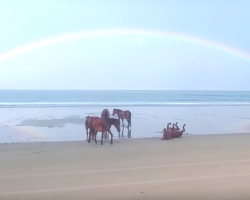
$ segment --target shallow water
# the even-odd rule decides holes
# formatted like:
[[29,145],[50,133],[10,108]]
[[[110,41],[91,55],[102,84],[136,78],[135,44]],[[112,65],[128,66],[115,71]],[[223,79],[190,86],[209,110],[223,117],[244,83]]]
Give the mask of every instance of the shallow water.
[[[162,129],[166,127],[168,122],[178,122],[180,129],[185,122],[186,126],[186,135],[192,134],[196,135],[209,134],[242,133],[250,133],[250,106],[207,106],[205,107],[121,107],[121,109],[129,109],[132,113],[132,127],[128,130],[126,120],[124,120],[125,126],[119,137],[119,135],[114,127],[110,128],[114,135],[114,139],[119,138],[139,138],[162,137]],[[84,107],[55,107],[53,108],[2,108],[0,113],[0,143],[47,141],[81,141],[86,140],[86,133],[84,124],[85,116],[89,115],[94,116],[100,116],[102,109],[92,107],[88,108]],[[98,139],[100,139],[101,133],[98,133]],[[112,112],[113,108],[109,108],[109,111]]]

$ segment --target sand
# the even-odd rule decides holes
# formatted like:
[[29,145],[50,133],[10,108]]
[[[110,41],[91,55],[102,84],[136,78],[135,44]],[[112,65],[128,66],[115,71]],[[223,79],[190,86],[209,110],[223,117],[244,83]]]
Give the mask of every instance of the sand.
[[162,141],[158,138],[144,139],[117,139],[112,146],[105,140],[104,145],[85,142],[50,142],[7,144],[0,144],[0,200],[6,200],[23,199],[27,200],[58,199],[62,200],[75,199],[107,199],[111,200],[128,199],[179,199],[220,199],[225,200],[242,199],[250,199],[249,187],[250,183],[250,134],[228,134],[218,135],[187,136],[169,141]]
[[[86,134],[84,125],[85,115],[100,116],[103,108],[71,107],[31,108],[2,108],[0,114],[0,200],[19,199],[33,200],[40,199],[107,199],[111,200],[128,199],[216,199],[250,199],[249,187],[250,183],[250,128],[250,106],[210,106],[206,107],[125,107],[120,109],[132,110],[132,129],[126,129],[126,121],[123,133],[118,134],[112,126],[111,130],[114,134],[114,145],[110,145],[108,140],[104,140],[104,145],[86,142]],[[170,141],[161,141],[162,131],[168,123],[178,121],[181,128],[184,123],[187,123],[185,135],[181,138]],[[112,108],[107,108],[112,112]]]

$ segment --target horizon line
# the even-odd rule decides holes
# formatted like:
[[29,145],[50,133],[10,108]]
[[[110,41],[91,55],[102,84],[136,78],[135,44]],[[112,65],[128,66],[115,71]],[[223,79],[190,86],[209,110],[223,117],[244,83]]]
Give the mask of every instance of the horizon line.
[[216,90],[214,89],[203,89],[205,90],[197,89],[186,89],[188,90],[180,89],[138,89],[134,90],[130,89],[119,89],[121,90],[115,89],[0,89],[0,91],[5,91],[9,90],[16,91],[237,91],[235,92],[239,91],[250,92],[250,90],[240,90],[242,89],[237,90],[221,89]]

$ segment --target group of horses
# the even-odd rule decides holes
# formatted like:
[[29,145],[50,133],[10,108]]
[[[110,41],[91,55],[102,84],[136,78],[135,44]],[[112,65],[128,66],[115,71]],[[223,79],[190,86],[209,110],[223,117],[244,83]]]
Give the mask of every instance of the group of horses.
[[[90,116],[86,116],[85,124],[87,139],[87,140],[89,144],[92,136],[92,140],[95,140],[95,143],[97,143],[96,136],[97,136],[97,132],[102,132],[101,141],[101,145],[103,145],[103,140],[104,134],[109,134],[111,135],[111,139],[110,143],[113,144],[113,135],[110,129],[113,124],[119,134],[120,132],[120,119],[122,119],[123,127],[124,127],[124,122],[123,120],[126,119],[128,123],[128,128],[131,127],[131,112],[128,110],[122,111],[124,110],[117,109],[113,109],[113,113],[112,114],[113,116],[117,115],[118,119],[114,118],[110,118],[110,113],[108,109],[104,109],[101,114],[101,119],[100,117]],[[88,131],[89,129],[89,133]]]
[[183,125],[183,130],[180,130],[179,126],[178,128],[178,122],[174,123],[173,122],[172,128],[170,127],[171,123],[170,121],[167,125],[167,130],[165,127],[163,130],[163,136],[162,140],[170,140],[176,138],[180,138],[183,134],[185,132],[185,128],[186,124]]
[[[116,129],[119,134],[120,134],[120,120],[121,118],[123,125],[123,129],[124,127],[124,121],[122,120],[126,119],[128,124],[128,128],[131,127],[131,112],[128,110],[113,109],[113,113],[112,114],[113,116],[117,115],[118,119],[110,117],[110,113],[108,109],[104,109],[101,114],[101,117],[91,116],[86,116],[85,124],[87,140],[89,144],[92,137],[96,144],[98,142],[97,141],[96,137],[98,132],[102,132],[101,141],[102,146],[103,144],[103,138],[105,134],[107,139],[109,133],[111,135],[111,139],[110,143],[113,144],[113,134],[110,129],[111,129],[112,124]],[[172,127],[170,127],[171,123],[170,121],[167,125],[167,126],[168,127],[163,129],[163,136],[162,140],[170,140],[176,138],[180,138],[183,134],[185,132],[185,128],[186,124],[183,125],[183,130],[182,130],[178,127],[178,123],[179,122],[173,123]]]

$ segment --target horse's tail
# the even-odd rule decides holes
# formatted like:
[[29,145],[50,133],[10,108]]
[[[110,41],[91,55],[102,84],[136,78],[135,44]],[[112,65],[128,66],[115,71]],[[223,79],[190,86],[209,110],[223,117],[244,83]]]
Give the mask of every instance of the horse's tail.
[[129,112],[129,125],[131,128],[131,112]]
[[89,120],[86,116],[85,125],[86,130],[87,129],[89,122]]

